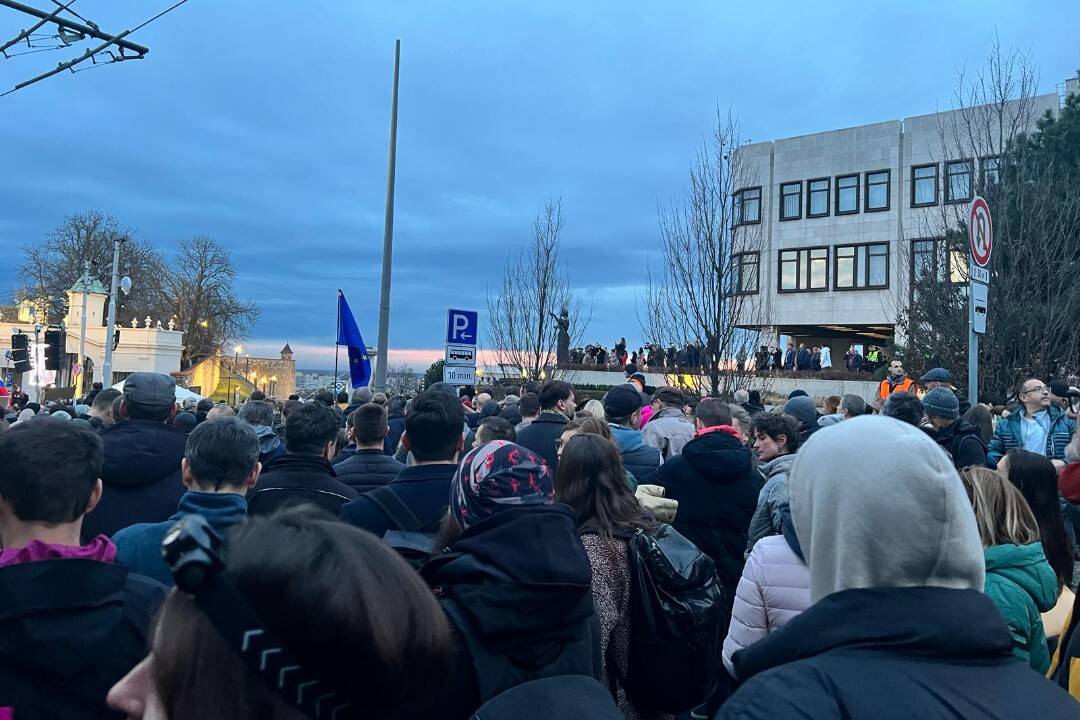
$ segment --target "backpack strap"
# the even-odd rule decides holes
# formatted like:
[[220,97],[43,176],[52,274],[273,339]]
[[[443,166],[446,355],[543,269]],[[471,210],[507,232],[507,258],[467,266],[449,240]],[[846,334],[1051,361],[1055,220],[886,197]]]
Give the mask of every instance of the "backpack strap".
[[395,529],[407,532],[420,532],[424,527],[423,523],[409,508],[389,486],[383,485],[363,495],[379,508],[396,527]]

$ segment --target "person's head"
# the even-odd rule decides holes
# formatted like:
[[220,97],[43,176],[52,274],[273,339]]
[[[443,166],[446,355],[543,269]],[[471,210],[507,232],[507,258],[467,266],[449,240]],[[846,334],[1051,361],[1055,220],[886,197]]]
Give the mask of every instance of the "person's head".
[[286,401],[282,407],[282,417],[284,421],[292,412],[304,404],[298,399],[291,399]]
[[197,424],[197,419],[194,414],[186,411],[176,413],[173,418],[172,425],[186,434],[190,432]]
[[219,403],[212,408],[207,414],[206,419],[209,420],[224,418],[233,417],[237,414],[232,407],[224,403]]
[[404,416],[407,403],[406,399],[397,395],[396,397],[390,399],[387,404],[388,411],[388,415],[392,417],[402,417]]
[[882,415],[896,419],[917,427],[922,424],[925,412],[923,404],[915,394],[907,391],[896,391],[889,395],[882,408]]
[[754,417],[752,425],[752,435],[754,439],[753,448],[759,459],[763,462],[767,462],[777,457],[795,452],[799,447],[799,441],[797,421],[789,415],[778,413],[760,413]]
[[175,396],[175,382],[169,375],[147,372],[135,372],[126,379],[124,383],[121,413],[123,418],[146,420],[164,423],[170,421],[176,411]]
[[339,413],[320,402],[304,403],[288,415],[285,422],[284,439],[287,452],[295,454],[318,455],[330,460],[335,455],[338,432],[341,424]]
[[826,398],[824,403],[825,415],[832,415],[838,413],[840,404],[842,397],[833,395]]
[[253,426],[273,426],[275,417],[275,409],[272,403],[263,400],[248,400],[241,408],[238,415],[240,420],[243,420]]
[[683,392],[676,388],[668,386],[664,386],[656,389],[652,396],[651,407],[655,413],[667,408],[673,408],[681,411],[686,403],[686,398]]
[[639,427],[640,413],[644,400],[636,385],[629,383],[613,387],[604,395],[603,406],[606,418],[612,424],[628,427]]
[[579,529],[594,531],[604,538],[610,538],[619,529],[647,528],[651,525],[644,520],[640,505],[627,484],[620,453],[613,443],[598,435],[586,433],[578,433],[566,442],[562,450],[554,487],[556,500],[571,507],[575,514]]
[[940,587],[983,591],[985,572],[983,549],[974,514],[952,460],[925,431],[891,418],[866,416],[837,424],[813,436],[797,453],[786,478],[794,527],[809,570],[812,604],[832,593],[857,588]]
[[1037,523],[1026,500],[1018,489],[999,473],[984,467],[969,467],[959,473],[973,508],[983,547],[1006,544],[1025,545],[1039,541],[1039,531]]
[[624,369],[626,378],[629,378],[640,371],[635,363],[627,363]]
[[114,424],[114,418],[112,412],[113,404],[118,398],[122,398],[122,392],[114,388],[102,389],[96,396],[90,408],[89,415],[101,419],[103,425],[108,426]]
[[[256,673],[227,642],[195,598],[176,589],[168,596],[157,619],[147,658],[116,684],[108,694],[108,704],[131,718],[223,720],[297,720],[308,716],[288,704],[302,691],[333,692],[372,718],[406,717],[425,712],[443,690],[439,679],[451,673],[453,642],[446,616],[417,573],[388,546],[370,534],[305,506],[267,516],[253,517],[232,531],[223,573],[267,631],[301,665],[293,672]],[[318,680],[317,690],[305,684]]]
[[904,369],[902,361],[899,359],[892,359],[889,364],[889,374],[894,377],[901,377],[904,373]]
[[540,404],[538,395],[532,392],[528,392],[521,396],[518,406],[520,412],[523,420],[531,420],[536,418],[541,412]]
[[602,420],[607,418],[606,416],[603,403],[599,400],[592,398],[586,402],[582,409],[584,413]]
[[708,397],[700,401],[694,411],[695,426],[698,430],[711,427],[732,425],[732,413],[729,405],[718,398]]
[[256,389],[251,393],[249,397],[249,401],[265,401],[267,396],[264,391]]
[[344,390],[342,390],[337,393],[335,400],[337,405],[347,405],[349,401],[349,394]]
[[406,450],[412,452],[415,461],[423,463],[440,463],[454,462],[463,448],[464,439],[462,433],[464,421],[464,413],[459,400],[445,393],[429,390],[415,398],[410,411],[405,418],[405,429],[401,441]]
[[800,395],[789,399],[784,405],[783,412],[795,419],[798,423],[800,429],[817,428],[818,414],[816,403],[812,398],[806,395]]
[[371,402],[378,405],[386,407],[388,400],[386,393],[382,392],[377,392],[373,394]]
[[866,403],[863,397],[853,394],[846,394],[842,397],[838,407],[838,411],[846,420],[866,414]]
[[479,412],[492,401],[492,396],[488,393],[482,392],[477,394],[473,400],[473,409]]
[[252,426],[239,418],[225,417],[201,423],[188,434],[185,449],[185,455],[181,463],[181,479],[187,489],[202,492],[222,492],[243,494],[256,483],[261,467],[259,460],[259,440]]
[[353,390],[351,398],[352,405],[363,405],[372,402],[373,397],[373,393],[371,389],[367,387],[360,387]]
[[570,438],[580,433],[586,433],[600,435],[610,442],[614,443],[609,424],[605,420],[588,415],[587,417],[571,420],[564,425],[560,438],[556,441],[557,455],[561,457],[563,449]]
[[103,389],[103,383],[101,382],[95,382],[91,385],[92,390],[97,390],[99,391]]
[[287,400],[294,401],[299,401],[300,399],[299,395],[295,393],[293,393],[288,396]]
[[1058,473],[1052,461],[1042,455],[1021,449],[1013,449],[998,463],[998,471],[1004,474],[1012,484],[1018,488],[1026,500],[1037,522],[1046,557],[1058,578],[1059,585],[1071,587],[1073,578],[1073,543],[1066,533],[1059,501]]
[[745,389],[736,389],[733,398],[735,403],[740,405],[749,402],[749,392]]
[[802,350],[806,348],[806,347],[805,343],[799,343],[798,348],[799,346],[799,350]]
[[213,408],[215,404],[213,400],[209,398],[202,398],[197,402],[196,407],[196,412],[206,414]]
[[1017,389],[1017,395],[1027,414],[1033,414],[1047,409],[1051,404],[1051,397],[1049,389],[1045,383],[1037,378],[1030,378],[1020,383]]
[[353,411],[348,417],[347,439],[355,443],[358,449],[375,449],[382,450],[384,446],[384,441],[389,431],[387,411],[384,407],[372,402],[361,406]]
[[505,440],[494,440],[472,450],[466,455],[451,482],[449,515],[462,531],[509,508],[525,505],[550,505],[553,501],[553,477],[546,463],[538,456],[526,448]]
[[576,407],[574,392],[572,385],[568,382],[556,380],[552,380],[544,382],[538,394],[541,409],[547,411],[557,411],[568,417],[572,417]]
[[947,387],[938,386],[926,393],[922,399],[925,414],[927,418],[935,428],[942,428],[952,424],[959,418],[959,402],[952,390]]
[[928,390],[932,390],[939,387],[944,387],[951,390],[951,375],[948,370],[941,368],[933,368],[920,377],[919,381],[922,386]]
[[514,427],[509,421],[501,417],[495,416],[483,418],[476,431],[473,447],[478,447],[493,440],[503,440],[511,442],[516,442],[516,436]]
[[314,393],[312,399],[316,402],[328,407],[329,407],[335,404],[335,395],[330,389],[320,389]]
[[733,404],[728,406],[732,415],[732,420],[733,426],[743,439],[751,437],[752,420],[749,412],[739,404]]
[[759,390],[754,389],[749,391],[749,402],[757,405],[761,405],[761,394]]
[[99,478],[103,462],[103,445],[97,433],[77,423],[43,417],[30,422],[18,422],[9,430],[0,434],[0,535],[0,540],[5,548],[20,548],[33,539],[70,538],[70,544],[78,544],[83,516],[95,507],[102,495],[102,484]]
[[982,404],[977,403],[973,405],[963,414],[962,419],[966,422],[976,426],[983,441],[987,446],[991,442],[994,430],[993,418],[989,410]]

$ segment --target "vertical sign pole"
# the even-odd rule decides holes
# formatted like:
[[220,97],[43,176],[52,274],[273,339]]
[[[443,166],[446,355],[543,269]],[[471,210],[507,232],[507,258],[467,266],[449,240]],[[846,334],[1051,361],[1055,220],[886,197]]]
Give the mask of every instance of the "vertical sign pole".
[[970,277],[971,269],[976,266],[974,256],[969,256],[969,322],[968,333],[969,337],[968,360],[968,378],[967,401],[973,405],[978,402],[978,357],[979,337],[975,330],[974,279]]
[[377,359],[374,388],[375,391],[385,391],[386,387],[391,278],[396,161],[399,68],[400,52],[400,40],[395,40],[395,52],[390,131],[386,201],[385,210],[380,307]]

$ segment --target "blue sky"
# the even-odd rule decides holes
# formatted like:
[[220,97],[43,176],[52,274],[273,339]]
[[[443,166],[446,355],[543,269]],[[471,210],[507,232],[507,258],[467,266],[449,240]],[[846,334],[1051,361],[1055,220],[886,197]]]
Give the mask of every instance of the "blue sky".
[[[441,347],[447,306],[484,309],[487,289],[496,285],[508,252],[527,240],[535,209],[551,194],[564,197],[564,252],[572,280],[594,307],[588,341],[640,337],[637,308],[648,261],[656,262],[656,204],[680,194],[695,146],[708,133],[718,107],[737,111],[745,137],[763,140],[925,113],[950,106],[957,69],[982,67],[996,30],[1003,46],[1031,50],[1040,67],[1040,91],[1047,92],[1080,66],[1076,37],[1080,8],[1076,2],[942,2],[730,5],[718,2],[391,2],[381,3],[192,0],[131,38],[152,48],[146,59],[53,78],[0,100],[7,173],[0,174],[0,242],[11,260],[0,275],[0,294],[17,284],[18,247],[37,242],[68,213],[94,208],[114,215],[141,236],[168,249],[184,236],[206,233],[229,247],[240,270],[239,295],[260,302],[265,313],[246,344],[256,353],[274,352],[288,339],[302,367],[331,364],[336,288],[343,288],[370,345],[376,338],[393,40],[403,40],[391,344],[399,359],[426,365],[425,349]],[[110,31],[133,27],[169,3],[82,0],[72,7]],[[0,61],[0,90],[77,54],[70,50]],[[0,7],[0,35],[10,37],[27,25],[25,18]]]

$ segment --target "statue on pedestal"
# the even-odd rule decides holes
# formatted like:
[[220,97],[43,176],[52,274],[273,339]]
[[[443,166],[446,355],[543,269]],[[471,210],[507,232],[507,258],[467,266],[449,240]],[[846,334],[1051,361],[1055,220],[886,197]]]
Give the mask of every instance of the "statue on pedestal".
[[175,330],[176,326],[175,318],[170,318],[169,322],[168,323],[168,330],[173,331]]
[[152,320],[151,318],[148,314],[144,321],[144,325],[147,329],[151,327]]
[[557,329],[557,342],[556,357],[558,365],[564,365],[569,363],[569,359],[570,333],[569,335],[570,321],[568,311],[564,306],[558,316],[551,314],[555,320]]
[[139,322],[137,318],[138,317],[133,317],[130,324],[132,329],[133,328],[137,328],[139,326]]

